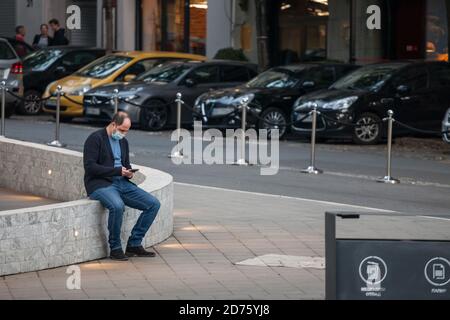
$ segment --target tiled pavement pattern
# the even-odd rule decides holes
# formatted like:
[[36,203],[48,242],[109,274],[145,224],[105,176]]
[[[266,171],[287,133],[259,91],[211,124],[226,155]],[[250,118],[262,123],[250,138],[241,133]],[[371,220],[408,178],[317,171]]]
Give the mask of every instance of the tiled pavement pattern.
[[[114,262],[108,259],[81,264],[81,290],[66,290],[66,267],[0,278],[0,299],[194,299],[324,299],[324,270],[236,266],[236,262],[266,254],[276,254],[300,256],[324,256],[324,212],[328,210],[356,210],[351,207],[304,200],[268,196],[183,185],[177,184],[175,188],[175,227],[174,236],[154,248],[158,254],[156,258],[151,259],[135,258],[128,262]],[[367,227],[374,225],[372,221]]]

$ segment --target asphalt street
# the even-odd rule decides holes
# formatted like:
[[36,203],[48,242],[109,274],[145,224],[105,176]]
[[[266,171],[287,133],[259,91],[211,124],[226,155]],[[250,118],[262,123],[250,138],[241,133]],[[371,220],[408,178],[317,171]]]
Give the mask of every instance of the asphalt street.
[[[386,159],[384,146],[370,147],[361,147],[343,143],[337,144],[331,143],[319,144],[317,150],[317,166],[325,171],[324,175],[312,176],[302,174],[301,170],[309,166],[310,146],[306,141],[290,140],[280,142],[280,170],[276,176],[260,176],[260,166],[240,167],[229,165],[176,165],[168,157],[175,143],[170,140],[171,131],[151,133],[133,129],[127,137],[130,143],[132,163],[151,167],[168,172],[174,176],[175,182],[286,196],[404,212],[426,214],[450,214],[450,162],[421,157],[415,152],[397,152],[394,145],[393,175],[403,182],[399,185],[388,185],[377,183],[376,179],[385,175]],[[48,117],[30,117],[14,116],[6,121],[6,137],[39,143],[46,143],[54,139],[55,123]],[[61,140],[69,149],[82,151],[84,141],[90,133],[101,128],[103,124],[91,124],[79,122],[61,125]],[[234,204],[230,203],[229,207],[231,211]],[[205,146],[210,142],[203,142]]]

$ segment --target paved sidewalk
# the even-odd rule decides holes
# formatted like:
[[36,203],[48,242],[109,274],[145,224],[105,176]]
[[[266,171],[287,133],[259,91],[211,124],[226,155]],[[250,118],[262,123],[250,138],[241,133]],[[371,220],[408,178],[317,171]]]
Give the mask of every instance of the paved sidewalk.
[[[271,254],[324,257],[324,212],[329,210],[356,211],[368,211],[368,209],[299,199],[264,195],[177,184],[175,188],[175,231],[173,237],[155,247],[158,257],[151,259],[135,258],[127,262],[114,262],[108,259],[81,264],[81,290],[66,290],[66,267],[0,278],[0,299],[324,299],[324,270],[245,266],[239,266],[234,263],[262,255]],[[370,220],[362,222],[367,235],[378,236],[394,232],[398,236],[406,236],[420,229],[416,221],[411,221],[410,226],[418,226],[412,230],[403,221],[401,225],[390,224],[388,229],[379,228]],[[446,221],[433,232],[438,236],[444,234],[450,221]],[[343,230],[348,233],[361,232],[360,228],[350,226]]]

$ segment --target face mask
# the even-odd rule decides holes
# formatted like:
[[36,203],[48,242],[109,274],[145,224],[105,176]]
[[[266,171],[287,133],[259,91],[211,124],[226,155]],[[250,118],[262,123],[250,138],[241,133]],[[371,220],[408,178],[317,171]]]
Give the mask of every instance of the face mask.
[[121,132],[115,131],[117,132],[113,132],[111,136],[112,138],[113,139],[117,141],[122,140],[125,136],[126,135],[119,133]]

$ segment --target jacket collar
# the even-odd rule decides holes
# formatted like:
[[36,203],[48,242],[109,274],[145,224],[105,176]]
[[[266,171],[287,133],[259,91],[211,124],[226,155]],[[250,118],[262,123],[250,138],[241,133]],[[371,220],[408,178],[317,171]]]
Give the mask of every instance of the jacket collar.
[[[112,159],[114,159],[114,157],[109,138],[106,128],[104,128],[101,133],[102,133],[103,140],[106,145]],[[125,138],[119,141],[119,142],[121,149],[121,156],[122,162],[125,158]]]

